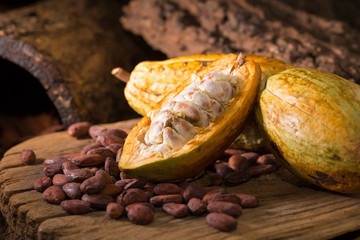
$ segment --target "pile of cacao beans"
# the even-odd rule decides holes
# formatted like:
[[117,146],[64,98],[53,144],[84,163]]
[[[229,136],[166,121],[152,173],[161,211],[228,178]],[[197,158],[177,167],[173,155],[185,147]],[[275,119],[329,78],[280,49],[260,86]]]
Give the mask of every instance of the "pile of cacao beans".
[[[222,231],[231,231],[236,229],[237,223],[236,218],[240,216],[243,208],[250,208],[258,206],[258,199],[254,196],[242,193],[228,193],[223,185],[232,186],[240,184],[260,175],[273,172],[279,165],[273,155],[269,154],[260,155],[254,152],[246,152],[239,150],[229,149],[224,152],[223,158],[216,161],[205,170],[201,175],[179,183],[151,183],[143,179],[133,179],[120,171],[117,163],[121,156],[123,145],[129,129],[119,128],[107,129],[99,125],[92,125],[86,122],[78,122],[69,127],[68,132],[73,137],[83,137],[89,134],[95,141],[84,147],[80,153],[75,153],[49,158],[43,161],[45,175],[34,182],[34,189],[42,193],[43,199],[49,203],[58,204],[69,214],[84,214],[94,210],[105,210],[110,218],[116,219],[126,216],[131,223],[145,225],[154,221],[154,214],[156,207],[160,207],[167,213],[178,218],[184,217],[189,214],[198,216],[206,214],[206,222],[211,226]],[[20,156],[23,164],[30,164],[34,162],[35,154],[30,150],[24,150]]]

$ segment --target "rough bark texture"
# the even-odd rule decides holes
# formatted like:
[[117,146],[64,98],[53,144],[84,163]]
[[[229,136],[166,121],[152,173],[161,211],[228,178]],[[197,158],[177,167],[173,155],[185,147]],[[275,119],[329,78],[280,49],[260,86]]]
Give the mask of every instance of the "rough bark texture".
[[337,20],[330,20],[318,15],[312,14],[302,9],[298,9],[292,6],[285,1],[278,0],[272,1],[257,0],[253,1],[239,0],[218,0],[202,1],[180,0],[161,1],[157,0],[132,0],[123,10],[125,15],[120,19],[123,26],[134,33],[143,37],[153,48],[161,51],[169,57],[204,53],[225,52],[239,52],[239,51],[273,57],[290,62],[300,67],[310,67],[335,73],[353,81],[360,82],[360,62],[358,58],[360,51],[360,33],[354,28],[345,22]]
[[[38,1],[28,6],[4,12],[0,16],[0,57],[15,63],[28,71],[41,82],[58,111],[65,126],[80,120],[87,120],[95,123],[102,122],[112,122],[117,120],[129,118],[136,115],[127,104],[123,95],[124,84],[120,82],[111,75],[111,69],[119,65],[131,70],[135,63],[146,57],[146,51],[128,36],[118,23],[118,18],[123,2],[114,0],[108,1],[80,0],[76,1],[68,0],[49,0],[47,1]],[[21,87],[21,80],[18,85]],[[131,48],[131,53],[127,50]]]

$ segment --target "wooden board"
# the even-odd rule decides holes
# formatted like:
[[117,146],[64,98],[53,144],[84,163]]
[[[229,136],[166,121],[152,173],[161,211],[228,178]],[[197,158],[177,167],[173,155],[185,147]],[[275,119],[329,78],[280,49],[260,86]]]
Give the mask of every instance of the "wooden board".
[[[66,132],[59,132],[34,138],[15,146],[6,153],[0,164],[0,210],[10,227],[23,238],[28,239],[153,239],[280,239],[328,239],[360,229],[360,195],[349,196],[330,192],[311,186],[294,177],[286,170],[281,168],[274,173],[255,178],[244,184],[234,187],[228,188],[228,191],[252,194],[258,197],[260,201],[260,206],[252,209],[244,209],[243,214],[239,217],[237,230],[229,233],[221,232],[208,226],[205,221],[205,217],[188,216],[180,219],[176,219],[164,213],[160,208],[156,210],[155,220],[151,225],[141,226],[132,224],[125,218],[114,220],[107,217],[104,211],[94,211],[84,215],[70,215],[65,212],[57,205],[49,204],[42,200],[41,193],[36,192],[32,187],[34,180],[43,175],[42,163],[44,159],[53,156],[80,151],[82,147],[93,140],[83,139],[78,140],[68,136]],[[20,163],[19,154],[23,149],[33,149],[37,155],[36,165],[24,166]],[[110,128],[120,125],[125,126],[133,126],[137,120],[121,122],[105,125]]]

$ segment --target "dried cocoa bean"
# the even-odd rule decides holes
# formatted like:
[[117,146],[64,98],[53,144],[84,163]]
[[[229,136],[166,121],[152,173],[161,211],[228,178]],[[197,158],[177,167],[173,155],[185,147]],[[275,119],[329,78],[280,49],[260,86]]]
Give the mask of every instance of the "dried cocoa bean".
[[103,132],[107,130],[106,128],[98,125],[93,125],[89,128],[88,132],[92,139],[96,140],[99,135]]
[[216,189],[205,194],[202,199],[207,202],[212,200],[219,196],[220,196],[227,193],[225,189],[221,188],[217,189]]
[[136,203],[130,204],[125,207],[125,210],[126,214],[128,213],[129,209],[130,209],[134,206],[137,205],[141,205],[149,207],[153,212],[155,212],[155,208],[154,205],[148,202],[144,202],[140,203]]
[[150,203],[154,204],[156,206],[160,206],[166,203],[181,203],[183,202],[183,198],[181,194],[172,194],[170,195],[161,195],[155,196],[150,198]]
[[65,156],[56,156],[58,157],[49,158],[45,159],[43,163],[44,167],[48,165],[56,164],[57,163],[61,163],[61,164],[66,160],[67,160],[69,159]]
[[43,199],[49,203],[58,204],[66,198],[65,194],[62,190],[60,186],[54,186],[54,185],[49,187],[43,192],[42,197]]
[[96,143],[92,143],[87,145],[81,150],[81,154],[85,154],[92,149],[99,148],[97,147],[102,147],[101,143],[95,142]]
[[143,190],[136,188],[132,188],[134,189],[129,189],[125,191],[120,195],[118,197],[116,201],[116,202],[125,206],[126,206],[133,203],[146,202],[148,201],[147,195]]
[[105,160],[103,156],[99,154],[82,154],[82,155],[72,158],[71,161],[77,165],[81,167],[97,166],[103,164]]
[[203,199],[201,198],[205,195],[205,191],[201,185],[197,182],[191,182],[185,189],[183,193],[183,197],[186,202],[187,202],[192,198],[196,198]]
[[81,183],[77,183],[73,182],[71,183],[66,183],[66,184],[62,186],[62,189],[65,193],[70,199],[81,199],[82,194],[83,194],[80,189]]
[[256,164],[256,162],[258,158],[260,155],[258,153],[252,152],[246,152],[240,155],[244,157],[248,160],[249,166]]
[[114,184],[106,184],[104,188],[99,192],[99,195],[105,195],[113,197],[115,197],[122,193],[123,189],[121,186],[118,186]]
[[116,155],[110,150],[104,147],[97,147],[99,148],[95,148],[90,150],[86,153],[88,155],[93,154],[97,154],[101,155],[105,159],[109,157],[115,159],[115,157]]
[[75,169],[67,171],[67,174],[65,174],[69,177],[69,181],[76,182],[80,182],[80,183],[89,178],[93,176],[93,175],[89,169],[83,168],[79,168],[81,169]]
[[52,185],[52,180],[51,178],[47,176],[43,176],[43,177],[37,179],[34,183],[34,188],[36,191],[41,192],[45,191],[45,189],[46,189]]
[[132,204],[130,208],[128,208],[127,215],[128,218],[132,223],[140,225],[146,225],[151,223],[154,219],[154,213],[152,210],[152,209],[145,205],[139,204]]
[[143,189],[147,195],[148,199],[149,199],[154,196],[154,189],[155,185],[151,183],[147,183],[144,187],[144,189]]
[[69,177],[65,176],[67,175],[61,174],[56,174],[53,178],[52,183],[53,181],[53,185],[63,186],[65,184],[69,182]]
[[207,223],[212,227],[219,230],[227,232],[235,230],[237,227],[237,223],[236,219],[228,215],[227,214],[214,212],[207,215],[206,220]]
[[271,173],[276,170],[276,167],[274,165],[270,164],[263,164],[265,165],[260,165],[250,166],[247,170],[247,172],[251,174],[253,176],[259,176],[263,174],[267,174]]
[[259,165],[271,164],[277,167],[281,166],[280,165],[280,164],[273,154],[265,154],[263,155],[262,155],[258,158],[256,163]]
[[196,198],[192,198],[188,201],[187,206],[191,214],[198,216],[204,214],[207,210],[207,202],[203,200]]
[[62,164],[62,169],[64,174],[67,175],[68,171],[71,170],[75,169],[79,169],[79,166],[78,166],[71,161],[69,160],[65,160]]
[[44,166],[44,175],[47,176],[52,177],[56,175],[57,174],[63,173],[62,168],[62,162],[55,162],[57,163],[47,164]]
[[21,162],[25,165],[29,165],[34,164],[36,160],[36,156],[34,152],[32,152],[34,151],[29,149],[26,149],[22,150],[20,154],[20,158]]
[[222,193],[227,193],[227,191],[223,188],[219,186],[210,186],[208,187],[204,187],[205,192],[208,193],[214,191],[222,191]]
[[240,199],[236,194],[227,193],[219,195],[209,201],[213,201],[217,202],[215,201],[225,202],[229,202],[240,205],[241,204],[241,200]]
[[92,194],[98,193],[105,187],[106,183],[105,184],[105,179],[100,176],[95,175],[85,180],[81,183],[80,189],[83,193]]
[[129,183],[135,180],[133,179],[122,179],[120,180],[119,180],[114,184],[120,186],[123,188]]
[[135,180],[130,182],[124,186],[124,190],[130,189],[133,188],[138,188],[143,189],[144,187],[147,183],[148,182],[144,179],[135,179]]
[[207,206],[207,211],[211,213],[214,212],[224,213],[236,218],[236,217],[240,216],[242,212],[242,208],[239,204],[235,204],[230,202],[210,201]]
[[106,208],[106,212],[109,217],[115,219],[121,218],[124,214],[125,211],[123,206],[121,204],[115,203],[109,203]]
[[256,207],[260,204],[259,203],[258,199],[254,196],[251,195],[238,193],[238,194],[235,195],[240,199],[240,205],[244,208],[251,208]]
[[116,143],[108,145],[107,144],[106,149],[112,150],[111,151],[114,153],[115,157],[117,153],[120,148],[122,148],[123,145],[121,144]]
[[226,175],[223,180],[224,180],[224,183],[229,186],[235,186],[245,182],[251,179],[252,175],[252,174],[247,171],[235,171],[237,172],[233,172]]
[[114,136],[124,139],[126,138],[128,134],[122,130],[120,129],[109,129],[107,130],[106,130],[102,132],[101,132],[99,136]]
[[113,198],[109,196],[100,195],[96,194],[85,194],[82,196],[82,200],[89,203],[91,207],[92,208],[101,210],[105,210],[108,203],[113,202]]
[[248,160],[244,157],[240,155],[232,155],[229,159],[228,163],[230,164],[228,166],[235,171],[241,171],[246,169],[249,165],[249,164]]
[[91,167],[90,170],[93,175],[95,175],[98,170],[101,170],[97,167]]
[[100,136],[97,137],[96,141],[101,143],[104,147],[109,146],[107,145],[118,143],[116,144],[121,144],[123,145],[125,141],[124,139],[116,136],[111,135],[105,136],[100,135]]
[[72,124],[68,127],[67,132],[70,136],[78,138],[86,136],[91,125],[89,122],[78,122],[73,124]]
[[222,176],[220,174],[216,173],[215,173],[208,171],[207,174],[209,177],[211,181],[210,182],[210,186],[216,186],[221,185],[222,181]]
[[123,148],[122,147],[120,148],[119,149],[116,154],[116,159],[115,159],[117,163],[118,163],[121,157]]
[[216,173],[217,173],[223,177],[224,177],[228,174],[233,172],[233,171],[228,165],[228,163],[222,162],[218,162],[214,164],[214,166]]
[[240,155],[242,154],[247,152],[242,150],[236,149],[227,149],[223,152],[228,156],[236,155]]
[[60,205],[62,208],[62,209],[66,211],[67,213],[76,215],[88,213],[90,210],[90,204],[87,202],[77,199],[74,199],[70,200],[66,200],[62,201]]
[[163,203],[162,209],[169,214],[177,218],[181,218],[186,216],[188,213],[188,209],[187,205],[178,203],[165,203],[164,205]]
[[170,183],[159,183],[154,186],[154,193],[158,195],[178,194],[181,193],[182,189],[178,186],[176,184]]
[[[124,132],[128,135],[130,133],[131,129],[126,127],[118,126],[115,128],[118,129]],[[128,136],[123,137],[125,138]]]
[[104,170],[98,170],[97,172],[96,170],[95,176],[99,176],[99,177],[103,178],[106,184],[112,184],[116,182],[116,181],[114,182],[113,178]]

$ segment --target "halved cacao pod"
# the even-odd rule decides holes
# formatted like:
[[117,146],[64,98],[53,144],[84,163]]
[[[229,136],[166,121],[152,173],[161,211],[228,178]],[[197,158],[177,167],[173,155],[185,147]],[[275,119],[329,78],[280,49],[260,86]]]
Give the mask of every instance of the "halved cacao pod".
[[[236,54],[206,54],[189,56],[170,59],[163,61],[145,61],[138,64],[131,73],[129,80],[124,91],[125,96],[130,106],[139,114],[144,115],[156,106],[167,94],[180,85],[188,85],[191,79],[191,75],[200,71],[214,61],[226,55],[235,56]],[[264,141],[256,126],[254,114],[251,114],[244,130],[230,147],[251,150],[258,150],[264,147]],[[253,61],[259,65],[262,71],[260,89],[264,88],[267,78],[272,75],[295,66],[278,60],[273,58],[254,55],[245,55],[248,61]]]
[[273,151],[285,164],[291,171],[302,178],[327,189],[344,193],[360,193],[360,86],[336,75],[317,70],[296,68],[287,70],[270,77],[267,82],[266,87],[259,96],[259,103],[256,109],[257,118],[267,136],[267,140]]
[[[240,132],[255,100],[259,88],[261,71],[257,64],[251,61],[247,61],[243,64],[238,63],[236,55],[228,55],[219,59],[197,73],[189,86],[179,86],[167,96],[170,100],[162,102],[136,125],[127,137],[119,164],[120,169],[127,174],[134,177],[144,177],[151,181],[180,181],[194,176],[198,174],[221,154],[227,148]],[[195,93],[211,95],[211,110],[201,110],[202,114],[210,113],[210,121],[202,126],[204,118],[197,118],[194,109],[202,109],[203,105],[197,105],[194,101],[195,107],[190,111],[176,112],[179,101],[187,94],[195,96],[191,91],[201,84],[205,84],[209,90],[196,90]],[[166,130],[172,131],[176,126],[174,122],[180,119],[190,122],[195,126],[180,136],[183,136],[193,133],[191,137],[181,145],[171,145]],[[222,89],[227,89],[221,81],[228,82],[232,85],[231,96],[227,101],[220,100],[210,91],[220,90],[209,83],[215,76],[220,76]],[[150,138],[154,124],[162,121],[161,114],[169,110],[172,117],[166,118],[166,125],[160,129],[159,135],[163,142],[159,145],[147,143],[151,141],[158,141],[154,136]],[[214,115],[215,110],[221,108],[213,108],[216,104],[213,100],[218,102],[223,107],[222,113]],[[176,136],[180,135],[180,130],[173,130],[171,137]]]

